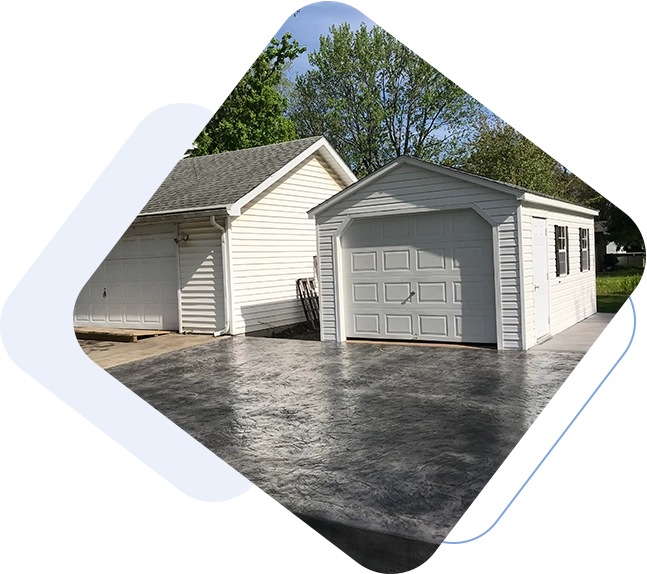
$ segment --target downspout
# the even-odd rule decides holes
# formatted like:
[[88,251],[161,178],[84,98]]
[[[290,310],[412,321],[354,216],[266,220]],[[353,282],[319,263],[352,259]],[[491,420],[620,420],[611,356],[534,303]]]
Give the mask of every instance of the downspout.
[[226,229],[217,223],[214,215],[210,215],[210,224],[216,229],[221,232],[221,254],[223,277],[224,309],[225,311],[225,325],[223,330],[214,332],[214,337],[218,337],[225,334],[230,334],[230,325],[229,300],[230,296],[229,289],[229,272],[228,249],[228,243],[229,237]]
[[[181,264],[180,241],[176,238],[176,262],[177,284],[177,296],[178,318],[178,333],[184,333],[182,321],[182,296],[181,273]],[[175,226],[175,237],[179,239],[179,225],[176,221]]]

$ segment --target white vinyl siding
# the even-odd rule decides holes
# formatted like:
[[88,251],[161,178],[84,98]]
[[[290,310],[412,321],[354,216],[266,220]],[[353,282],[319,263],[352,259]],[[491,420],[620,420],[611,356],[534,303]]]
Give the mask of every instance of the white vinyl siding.
[[178,223],[178,237],[188,235],[188,241],[180,243],[179,250],[181,322],[181,330],[186,333],[209,334],[225,329],[224,297],[221,234],[210,223],[208,218],[202,220]]
[[495,265],[498,259],[499,286],[501,310],[500,325],[502,333],[502,348],[507,349],[520,349],[523,345],[521,335],[522,314],[519,275],[518,237],[516,219],[518,201],[515,197],[446,175],[435,173],[423,168],[404,163],[321,213],[317,218],[321,280],[321,294],[322,340],[336,340],[337,323],[335,306],[337,290],[333,268],[335,264],[333,245],[335,234],[348,215],[370,214],[376,216],[381,213],[392,214],[434,210],[449,210],[465,208],[474,205],[496,222],[498,233],[498,245],[494,245]]
[[321,234],[318,238],[319,285],[321,334],[324,341],[336,341],[336,333],[335,300],[337,289],[334,271],[334,262],[333,243],[336,239],[331,235]]
[[[534,286],[533,278],[532,217],[546,218],[547,223],[547,234],[550,334],[554,335],[581,321],[596,312],[595,273],[593,269],[580,272],[580,229],[589,229],[589,237],[594,235],[592,217],[566,213],[560,211],[522,205],[523,250],[524,258],[523,265],[526,290],[526,330],[527,346],[534,346],[537,341],[535,334],[535,313],[533,296]],[[568,227],[568,267],[569,271],[567,275],[558,276],[555,245],[555,226]],[[594,260],[594,245],[590,244],[590,259]]]
[[317,153],[307,159],[244,208],[241,215],[231,219],[231,278],[233,293],[233,310],[232,333],[237,334],[275,328],[305,321],[303,310],[296,294],[296,279],[313,276],[313,257],[317,254],[315,222],[308,218],[307,211],[341,190],[345,187],[339,178]]

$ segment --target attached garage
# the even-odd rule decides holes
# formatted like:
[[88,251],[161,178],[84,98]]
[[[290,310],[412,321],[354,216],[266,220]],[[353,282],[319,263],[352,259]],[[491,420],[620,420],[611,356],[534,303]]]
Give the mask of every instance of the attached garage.
[[[595,313],[594,253],[585,238],[593,236],[594,210],[457,170],[403,156],[312,209],[308,214],[316,219],[321,303],[321,340],[343,341],[349,338],[388,340],[415,340],[454,343],[496,344],[499,349],[525,349]],[[563,305],[567,298],[573,298],[568,309]]]

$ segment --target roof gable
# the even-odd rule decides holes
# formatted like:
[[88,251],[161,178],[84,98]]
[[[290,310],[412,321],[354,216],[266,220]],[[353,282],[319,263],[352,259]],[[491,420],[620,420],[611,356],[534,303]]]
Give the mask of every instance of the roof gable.
[[395,171],[401,166],[408,164],[418,168],[450,177],[513,196],[517,199],[536,202],[559,209],[575,211],[597,216],[597,211],[541,193],[474,174],[455,168],[435,164],[408,156],[400,156],[374,172],[346,188],[317,206],[308,211],[308,215],[313,218],[369,185],[378,181],[386,175]]

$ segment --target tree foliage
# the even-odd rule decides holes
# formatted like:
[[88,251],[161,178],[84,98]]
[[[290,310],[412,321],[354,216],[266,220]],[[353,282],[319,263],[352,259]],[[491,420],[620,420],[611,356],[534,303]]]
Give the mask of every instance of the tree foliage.
[[645,252],[645,244],[643,236],[634,221],[625,213],[613,204],[607,201],[602,207],[600,214],[600,219],[606,221],[606,231],[607,239],[613,242],[619,247],[624,249],[629,252]]
[[627,249],[636,250],[644,250],[644,241],[635,223],[623,212],[516,130],[495,116],[484,113],[479,117],[471,138],[464,143],[459,153],[455,157],[454,166],[473,173],[550,195],[596,209],[600,212],[598,219],[606,222],[607,230],[607,239]]
[[291,63],[306,49],[293,40],[290,33],[285,33],[281,40],[274,38],[253,64],[199,135],[194,144],[194,149],[188,151],[190,156],[205,155],[288,141],[298,138],[293,122],[284,116],[289,103],[283,92],[285,80],[284,73]]
[[301,136],[324,135],[359,177],[366,175],[398,156],[411,155],[425,160],[442,161],[456,149],[478,105],[476,101],[421,58],[378,26],[368,30],[364,23],[354,33],[346,23],[336,27],[332,25],[329,36],[321,36],[319,50],[309,53],[310,70],[296,77],[289,114]]
[[456,166],[476,174],[519,186],[556,196],[562,195],[559,167],[557,162],[512,127],[498,118],[484,113],[479,117],[474,130],[475,136],[463,144],[460,154],[462,157]]

